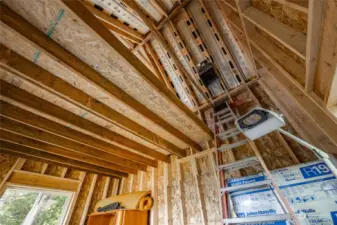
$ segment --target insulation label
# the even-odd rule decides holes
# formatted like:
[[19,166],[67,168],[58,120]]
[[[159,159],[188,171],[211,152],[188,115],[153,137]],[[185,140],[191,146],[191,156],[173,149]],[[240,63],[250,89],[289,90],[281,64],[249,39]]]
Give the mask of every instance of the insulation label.
[[[327,165],[322,161],[316,161],[310,163],[302,164],[277,170],[271,172],[279,188],[290,204],[293,210],[297,215],[302,225],[337,225],[337,180]],[[234,192],[230,193],[232,217],[244,217],[263,216],[281,214],[285,213],[283,209],[275,195],[274,191],[272,187],[264,186],[266,187],[252,188],[248,190]],[[257,182],[265,180],[265,177],[263,173],[252,176],[228,180],[228,186],[234,186]],[[290,224],[282,220],[277,222],[253,223],[249,223],[249,225],[269,225]]]

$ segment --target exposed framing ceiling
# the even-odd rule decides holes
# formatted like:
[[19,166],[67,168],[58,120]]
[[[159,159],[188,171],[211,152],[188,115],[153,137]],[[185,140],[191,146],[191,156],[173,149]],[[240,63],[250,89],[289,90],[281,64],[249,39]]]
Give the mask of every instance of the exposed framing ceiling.
[[[138,22],[130,25],[98,2],[56,0],[50,4],[44,4],[35,0],[31,5],[24,1],[5,0],[7,7],[1,3],[1,55],[1,76],[3,86],[1,103],[13,111],[24,111],[31,115],[29,119],[11,116],[7,110],[1,110],[1,119],[5,125],[2,140],[16,144],[21,136],[42,142],[42,137],[53,137],[54,142],[48,144],[71,148],[77,152],[76,143],[89,145],[86,155],[92,147],[106,153],[108,157],[118,155],[125,160],[117,165],[123,166],[129,160],[139,162],[139,167],[124,172],[122,167],[104,168],[121,172],[134,173],[145,165],[156,166],[156,160],[169,162],[169,153],[182,157],[186,156],[185,150],[190,147],[201,151],[201,144],[212,138],[212,133],[196,115],[203,119],[202,112],[217,102],[227,98],[232,98],[243,90],[250,90],[250,86],[261,77],[263,79],[266,73],[260,70],[261,65],[268,70],[317,124],[320,129],[328,138],[326,146],[337,144],[336,119],[332,114],[336,106],[333,88],[337,86],[333,74],[325,75],[325,81],[320,80],[322,72],[322,60],[327,57],[319,50],[320,42],[325,48],[329,42],[314,34],[327,33],[333,38],[335,34],[328,31],[329,27],[324,21],[324,11],[329,19],[335,10],[334,6],[324,7],[324,1],[308,0],[308,5],[298,4],[285,0],[273,0],[282,7],[288,7],[307,16],[306,28],[293,27],[282,20],[282,16],[273,19],[269,11],[263,11],[255,0],[250,1],[240,0],[232,1],[220,0],[211,4],[201,1],[195,1],[185,0],[167,9],[162,2],[151,0],[146,3],[137,1],[127,1],[123,8]],[[218,41],[217,45],[229,52],[224,58],[226,62],[231,62],[233,73],[240,78],[241,84],[234,88],[223,87],[222,93],[211,97],[208,91],[194,75],[191,68],[196,67],[195,58],[189,51],[189,44],[184,42],[184,34],[179,33],[178,18],[187,18],[192,24],[188,29],[201,29],[199,24],[193,24],[193,10],[200,7],[204,17]],[[176,97],[176,92],[157,54],[149,43],[150,39],[156,39],[167,53],[172,56],[172,63],[176,64],[187,94],[197,104],[189,109]],[[246,66],[238,60],[244,56],[234,54],[234,48],[223,30],[229,28],[238,42],[238,46],[249,61]],[[205,41],[207,34],[199,34],[196,41],[206,48],[203,52],[205,58],[213,59],[218,53],[210,50]],[[33,8],[47,8],[52,13],[32,15],[28,12]],[[223,18],[214,16],[214,4],[220,7]],[[175,44],[167,41],[168,31],[174,34]],[[194,58],[188,63],[182,64],[180,57]],[[52,128],[45,126],[38,126],[38,121],[46,121]],[[20,136],[10,140],[6,132],[13,133]],[[15,130],[12,126],[22,124],[22,130]],[[70,41],[73,37],[78,38],[78,46]],[[80,37],[75,35],[89,33],[89,37]],[[248,70],[254,71],[254,77],[246,74]],[[182,50],[174,45],[182,41]],[[40,152],[52,161],[52,155]],[[32,148],[31,152],[37,149],[28,144],[24,147]],[[145,9],[143,4],[149,4],[150,8]],[[73,112],[69,118],[66,116],[69,111]],[[29,130],[33,130],[31,136],[27,135]],[[68,30],[71,26],[76,34]],[[61,136],[61,130],[68,130]],[[22,154],[16,149],[13,153]],[[220,76],[224,85],[226,80]],[[61,145],[62,139],[68,139]],[[57,157],[66,157],[60,153]],[[105,163],[100,162],[103,169]],[[85,161],[88,165],[93,162]],[[325,85],[331,81],[332,85]],[[149,16],[150,11],[155,13]],[[125,46],[132,51],[127,51]],[[227,24],[225,29],[223,22]],[[87,47],[85,52],[83,46]]]

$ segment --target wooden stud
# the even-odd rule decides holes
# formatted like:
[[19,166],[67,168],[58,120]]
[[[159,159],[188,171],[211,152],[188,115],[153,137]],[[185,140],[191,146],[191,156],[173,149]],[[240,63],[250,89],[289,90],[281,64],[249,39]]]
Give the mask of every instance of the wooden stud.
[[171,165],[173,164],[170,164],[164,163],[164,194],[165,220],[165,224],[168,225],[173,225],[172,222],[172,206],[171,197],[172,199],[171,192],[172,180]]
[[[5,184],[10,176],[14,170],[20,170],[24,164],[26,160],[27,159],[22,158],[18,158],[12,166],[11,168],[3,178],[3,179],[0,183],[0,191],[2,190]],[[5,151],[4,153],[6,153]]]
[[316,70],[316,66],[318,59],[318,55],[320,47],[320,42],[322,31],[323,26],[322,24],[324,20],[324,8],[325,0],[309,0],[308,24],[307,31],[306,55],[306,69],[305,90],[307,93],[313,90]]
[[48,164],[47,163],[43,163],[42,166],[40,173],[43,174],[44,174],[48,167]]
[[88,195],[87,196],[81,217],[79,225],[84,225],[87,217],[88,212],[92,197],[96,184],[97,180],[97,174],[94,174],[93,177],[93,181],[92,179]]
[[158,174],[157,169],[152,167],[151,170],[151,193],[154,203],[153,201],[153,206],[150,213],[150,225],[157,225],[158,221]]
[[109,177],[107,177],[105,182],[103,191],[101,199],[105,199],[106,198],[110,196],[107,196],[108,192],[109,185],[111,181],[111,178]]
[[69,224],[69,222],[73,213],[74,213],[73,211],[77,202],[78,197],[83,184],[84,179],[86,175],[86,172],[81,172],[80,177],[80,183],[74,197],[73,198],[70,208],[68,211],[68,212],[65,219],[64,218],[65,224]]

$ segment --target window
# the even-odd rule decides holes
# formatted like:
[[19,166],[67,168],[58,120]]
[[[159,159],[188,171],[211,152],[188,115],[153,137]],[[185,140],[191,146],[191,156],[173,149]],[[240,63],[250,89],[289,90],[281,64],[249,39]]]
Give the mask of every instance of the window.
[[176,93],[177,96],[180,100],[180,97],[178,93]]
[[202,7],[201,9],[202,13],[205,13],[205,11]]
[[174,32],[174,36],[178,36],[176,32]]
[[211,28],[212,26],[212,24],[210,20],[207,20],[208,23]]
[[174,69],[177,70],[177,68],[175,64],[173,64]]
[[63,224],[74,192],[59,191],[15,186],[8,186],[0,199],[0,224],[13,225],[59,225]]
[[129,23],[125,22],[122,23],[124,24],[128,26],[129,26]]
[[188,19],[186,22],[188,26],[191,25],[190,21]]
[[196,70],[195,67],[192,67],[192,68],[195,74],[196,73],[198,72]]
[[214,34],[217,40],[219,41],[219,38],[217,34],[216,33]]
[[167,51],[167,55],[170,59],[172,57],[170,55]]

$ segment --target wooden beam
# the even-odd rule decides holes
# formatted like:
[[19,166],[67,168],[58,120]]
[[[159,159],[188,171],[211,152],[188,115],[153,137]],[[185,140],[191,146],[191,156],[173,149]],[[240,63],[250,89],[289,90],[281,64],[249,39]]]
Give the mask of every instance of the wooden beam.
[[0,148],[2,152],[8,154],[33,160],[35,161],[49,163],[47,164],[52,165],[63,166],[68,168],[75,169],[92,173],[96,173],[101,175],[114,177],[118,178],[121,176],[116,176],[115,172],[95,165],[93,165],[82,162],[59,156],[44,152],[31,148],[23,146],[8,142],[0,141],[1,145]]
[[158,223],[158,172],[156,168],[151,168],[151,195],[154,201],[153,206],[150,213],[150,225],[157,225]]
[[119,29],[114,26],[113,26],[109,23],[99,17],[98,16],[99,21],[107,28],[112,32],[115,34],[119,35],[127,40],[132,42],[135,43],[141,43],[141,40],[140,40],[136,38],[131,35],[130,35],[122,30]]
[[154,0],[149,0],[150,4],[154,6],[164,17],[168,17],[168,15],[166,11]]
[[175,89],[170,85],[170,78],[165,74],[165,70],[162,66],[159,61],[159,59],[156,53],[153,49],[151,45],[147,43],[145,44],[145,48],[149,53],[150,55],[153,59],[156,66],[157,67],[160,74],[160,75],[165,83],[168,89],[172,91],[174,93],[176,93]]
[[[110,164],[120,165],[120,171],[129,172],[136,170],[142,170],[146,172],[147,166],[121,157],[116,155],[110,154],[99,150],[61,137],[26,125],[0,116],[1,130],[5,130],[11,132],[49,144],[73,151],[103,160],[112,163]],[[127,170],[129,168],[134,170]]]
[[306,53],[306,36],[300,32],[293,28],[286,25],[274,18],[258,10],[253,7],[249,7],[243,12],[243,16],[248,20],[253,23],[261,29],[279,41],[288,48],[299,56],[300,58],[305,59]]
[[[173,135],[193,148],[200,149],[199,145],[181,131],[174,127],[158,115],[153,112],[110,81],[88,65],[66,50],[31,24],[6,6],[1,3],[1,21],[25,37],[39,46],[45,52],[52,55],[68,68],[72,68],[77,74],[96,86],[105,91],[114,98],[116,98],[143,116],[166,130]],[[206,125],[199,120],[188,108],[155,77],[150,70],[149,70],[121,43],[97,20],[95,16],[90,14],[88,10],[79,1],[63,1],[68,7],[111,46],[142,74],[143,78],[149,82],[154,88],[164,95],[175,104],[204,131],[212,137],[211,132]]]
[[[72,159],[76,161],[80,161],[88,164],[100,166],[104,171],[104,168],[115,171],[115,175],[120,177],[122,176],[126,176],[126,172],[121,172],[120,166],[101,160],[85,155],[79,153],[66,150],[59,147],[48,144],[41,142],[7,131],[1,130],[0,139],[4,142],[8,142],[42,151],[46,152],[63,157]],[[137,171],[132,169],[125,169],[122,171],[129,171],[133,173],[137,173]]]
[[309,6],[308,19],[307,32],[306,55],[306,71],[305,86],[305,90],[307,93],[313,90],[316,70],[317,60],[318,62],[318,56],[320,48],[320,43],[323,26],[324,16],[324,9],[325,1],[321,0],[309,0]]
[[162,81],[163,83],[164,81],[162,75],[159,69],[160,68],[158,68],[153,55],[153,50],[152,50],[150,45],[147,42],[144,46],[144,51],[151,64],[153,69],[154,69],[156,76],[157,74],[158,79]]
[[80,183],[79,181],[65,178],[61,178],[54,176],[44,175],[42,174],[25,171],[19,170],[14,170],[7,182],[12,184],[28,186],[34,187],[47,188],[59,190],[72,191],[74,192],[78,190],[77,189]]
[[89,208],[94,191],[96,184],[98,175],[94,173],[93,178],[90,184],[90,188],[85,200],[85,204],[83,208],[83,212],[82,212],[79,225],[84,225],[87,217]]
[[132,37],[138,42],[142,41],[144,38],[144,36],[130,27],[126,25],[122,22],[108,15],[109,14],[96,8],[95,9],[94,5],[90,2],[86,0],[82,2],[85,7],[94,15],[110,30],[112,30],[125,37]]
[[94,123],[80,116],[78,116],[62,108],[40,98],[16,87],[2,80],[0,82],[1,87],[0,91],[1,95],[34,109],[70,124],[105,138],[113,142],[118,143],[140,153],[150,156],[154,158],[162,161],[169,162],[169,158],[165,155],[131,140],[108,129]]
[[15,74],[28,80],[31,82],[36,83],[41,87],[48,91],[52,91],[66,100],[74,103],[82,107],[86,110],[98,116],[108,120],[116,125],[126,129],[136,135],[168,151],[181,157],[187,156],[184,150],[179,148],[171,143],[125,116],[102,103],[80,90],[42,68],[11,50],[0,44],[0,56],[1,54],[0,65],[8,67],[12,70],[11,71],[15,70]]
[[[155,36],[163,47],[172,57],[181,72],[184,74],[183,79],[186,77],[188,78],[187,83],[193,84],[197,89],[210,104],[210,101],[202,90],[202,89],[198,83],[192,78],[191,74],[187,71],[178,58],[173,50],[166,42],[164,37],[163,36],[155,26],[153,23],[142,10],[136,3],[134,0],[127,2],[128,6],[137,12],[137,13]],[[190,85],[187,85],[188,88],[197,105],[197,101],[198,102],[195,94],[193,90],[191,90]]]
[[126,158],[136,162],[155,167],[157,167],[157,162],[148,158],[142,156],[125,150],[117,146],[113,145],[109,143],[77,131],[53,121],[32,113],[28,111],[12,105],[2,101],[0,101],[0,112],[1,116],[12,119],[19,122],[39,129],[68,139],[73,141],[87,145],[101,150],[105,152]]

